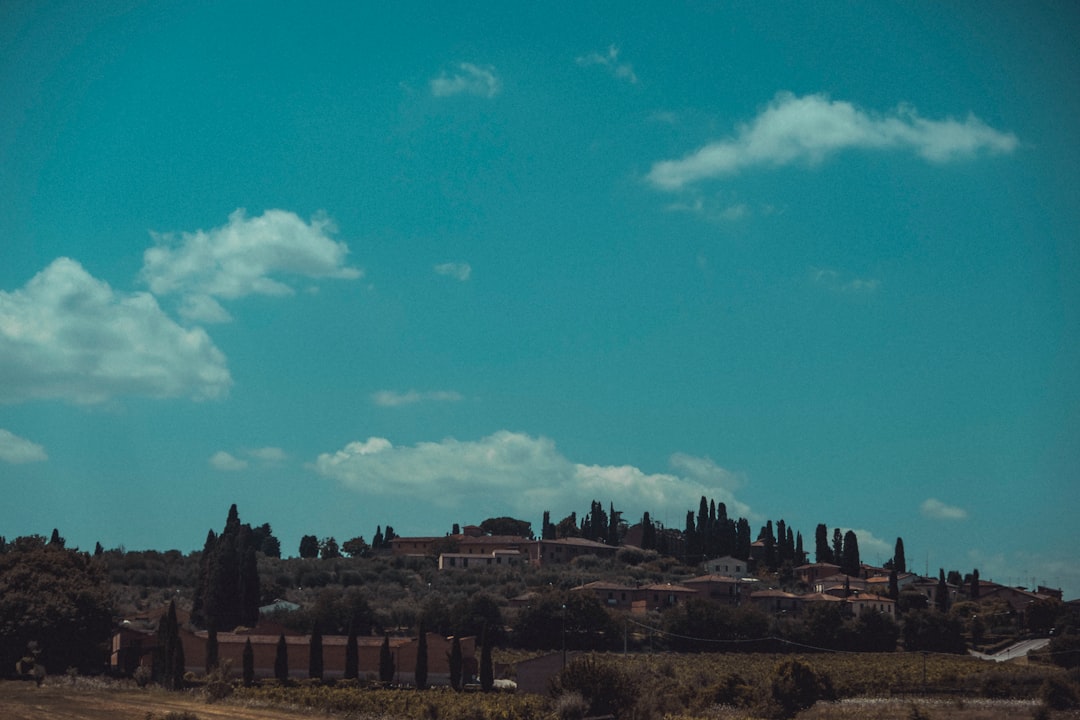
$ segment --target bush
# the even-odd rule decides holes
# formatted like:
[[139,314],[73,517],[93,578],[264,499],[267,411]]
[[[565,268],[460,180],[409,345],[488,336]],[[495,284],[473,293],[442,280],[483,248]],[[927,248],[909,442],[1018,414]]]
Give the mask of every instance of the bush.
[[774,669],[768,685],[756,711],[770,718],[793,718],[799,712],[813,706],[818,700],[833,699],[835,695],[831,681],[827,675],[817,673],[813,668],[797,659],[787,659],[778,664]]
[[555,715],[558,720],[583,720],[589,712],[589,704],[580,693],[571,692],[560,696],[555,700],[554,711]]
[[1039,688],[1038,699],[1047,706],[1055,710],[1067,710],[1075,708],[1080,704],[1080,697],[1077,692],[1077,688],[1063,678],[1053,677],[1046,679]]
[[588,705],[588,716],[613,715],[617,718],[630,715],[637,700],[638,687],[623,670],[614,665],[601,662],[591,657],[587,656],[574,660],[556,675],[552,680],[550,690],[552,697],[559,697],[575,693],[580,695]]

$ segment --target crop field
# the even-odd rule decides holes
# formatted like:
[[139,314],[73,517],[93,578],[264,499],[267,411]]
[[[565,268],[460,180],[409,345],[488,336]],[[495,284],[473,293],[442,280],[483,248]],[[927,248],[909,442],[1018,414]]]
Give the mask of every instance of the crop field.
[[[201,687],[171,694],[155,687],[137,688],[133,682],[53,676],[39,689],[32,682],[0,681],[0,718],[6,720],[282,720],[316,717],[380,720],[558,720],[554,702],[547,697],[523,694],[456,693],[444,687],[424,691],[375,689],[303,681],[290,686],[236,687],[228,698],[209,704]],[[831,680],[837,700],[820,703],[798,715],[801,720],[947,718],[978,720],[1038,716],[1038,688],[1048,677],[1064,677],[1064,671],[1048,666],[1018,663],[996,664],[965,657],[911,654],[807,655],[800,659]],[[639,691],[631,720],[751,720],[756,716],[737,700],[763,686],[781,656],[762,654],[713,654],[692,655],[662,654],[598,654],[596,661],[617,666]],[[1059,719],[1080,718],[1078,711],[1055,712],[1042,716]]]

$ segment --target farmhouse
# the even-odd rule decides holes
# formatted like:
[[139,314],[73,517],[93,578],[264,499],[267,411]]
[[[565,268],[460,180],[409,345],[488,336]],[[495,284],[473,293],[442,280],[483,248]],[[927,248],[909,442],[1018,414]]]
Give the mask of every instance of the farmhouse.
[[[281,637],[285,637],[290,674],[294,678],[307,677],[311,636],[266,631],[272,628],[263,626],[247,632],[217,633],[219,660],[230,661],[235,672],[242,668],[244,648],[249,639],[252,645],[256,677],[273,677],[278,644]],[[127,627],[119,630],[112,638],[111,669],[115,672],[128,674],[140,665],[150,666],[157,643],[156,633]],[[429,684],[449,683],[449,659],[452,639],[433,633],[427,633]],[[394,679],[401,683],[413,683],[418,641],[413,637],[391,637],[389,642],[397,671]],[[347,636],[324,635],[322,639],[324,678],[340,678],[344,676]],[[182,628],[179,633],[188,668],[196,672],[201,671],[206,655],[207,632]],[[357,638],[360,675],[377,674],[383,637],[362,636]],[[477,668],[475,637],[460,638],[464,674],[474,674]]]

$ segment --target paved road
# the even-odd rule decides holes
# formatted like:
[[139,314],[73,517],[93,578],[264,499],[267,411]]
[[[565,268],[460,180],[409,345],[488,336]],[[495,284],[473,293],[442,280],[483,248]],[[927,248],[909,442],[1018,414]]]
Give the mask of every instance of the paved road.
[[971,651],[970,654],[985,660],[992,660],[998,662],[1002,662],[1026,656],[1029,651],[1041,649],[1049,644],[1050,639],[1046,638],[1026,640],[1014,644],[994,654],[987,654]]

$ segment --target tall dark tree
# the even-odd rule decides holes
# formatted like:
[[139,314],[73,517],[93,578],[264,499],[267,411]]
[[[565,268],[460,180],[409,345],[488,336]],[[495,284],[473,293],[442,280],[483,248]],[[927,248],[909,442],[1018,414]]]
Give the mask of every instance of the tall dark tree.
[[377,530],[373,537],[372,541],[371,546],[373,550],[378,550],[383,549],[384,545],[384,538],[381,526],[377,526]]
[[334,537],[331,536],[324,539],[320,544],[320,557],[325,560],[328,559],[336,559],[341,557],[340,546]]
[[815,535],[815,563],[833,563],[833,554],[828,539],[828,529],[826,524],[822,523],[817,525]]
[[179,691],[184,688],[185,660],[183,645],[178,636],[172,648],[171,676],[167,685],[168,689]]
[[479,679],[482,692],[490,692],[494,686],[494,673],[492,657],[492,651],[490,635],[485,628],[481,636],[481,655],[479,665]]
[[649,513],[646,511],[643,516],[642,523],[642,549],[647,550],[656,549],[656,530]]
[[428,656],[427,633],[422,621],[419,627],[414,675],[414,681],[417,688],[424,689],[427,687],[428,672]]
[[980,597],[981,588],[980,590],[980,586],[979,571],[976,567],[973,571],[971,578],[969,595],[970,599],[977,601]]
[[59,533],[58,529],[54,528],[52,532],[50,540],[48,545],[63,548],[66,544],[66,540]]
[[849,530],[844,534],[843,549],[841,557],[841,572],[847,575],[858,576],[861,574],[861,562],[857,537],[854,531]]
[[315,622],[312,629],[309,640],[309,662],[308,677],[314,679],[322,681],[324,669],[323,646],[322,633],[319,623]]
[[833,562],[839,565],[843,565],[843,534],[840,528],[834,528],[832,543]]
[[898,537],[895,544],[893,560],[893,567],[899,575],[907,572],[906,560],[903,541],[901,537]]
[[392,682],[395,674],[395,664],[394,659],[391,653],[389,638],[389,634],[385,632],[383,643],[380,650],[379,675],[380,681],[387,683]]
[[345,656],[344,678],[348,680],[357,679],[359,674],[359,663],[357,634],[354,620],[350,620],[348,628],[348,633]]
[[890,569],[888,587],[888,597],[894,601],[898,600],[899,596],[898,574],[896,568],[894,567]]
[[744,560],[748,560],[750,556],[750,552],[752,543],[751,538],[751,531],[749,522],[745,517],[740,517],[736,524],[736,530],[734,552],[734,557]]
[[274,671],[275,678],[282,684],[287,684],[289,677],[289,665],[286,639],[284,634],[282,633],[279,638],[276,648]]
[[796,533],[795,548],[795,555],[793,561],[795,565],[802,565],[807,562],[806,553],[804,549],[803,538],[800,531]]
[[209,579],[208,575],[210,560],[215,550],[217,542],[217,535],[212,529],[208,531],[197,572],[191,619],[196,625],[206,625],[205,610],[205,603]]
[[621,511],[615,511],[613,503],[609,503],[609,508],[608,533],[607,544],[614,546],[619,545],[620,539],[620,532],[619,527],[621,523]]
[[947,612],[949,608],[949,593],[944,569],[942,567],[939,571],[939,579],[934,598],[936,609],[943,613]]
[[219,652],[216,628],[212,623],[208,626],[207,635],[207,640],[205,650],[205,673],[208,675],[219,666]]
[[254,539],[247,525],[244,525],[238,540],[240,557],[239,568],[237,605],[239,626],[252,627],[258,625],[260,596],[261,590]]
[[463,658],[459,637],[455,634],[452,640],[451,649],[449,659],[449,678],[451,686],[454,690],[461,690],[462,686],[462,680]]
[[249,687],[254,683],[254,653],[250,638],[246,640],[242,656],[242,662],[243,666],[242,675],[244,686]]
[[304,535],[301,539],[299,547],[299,554],[301,558],[310,559],[317,558],[319,553],[319,542],[317,537],[313,535]]

